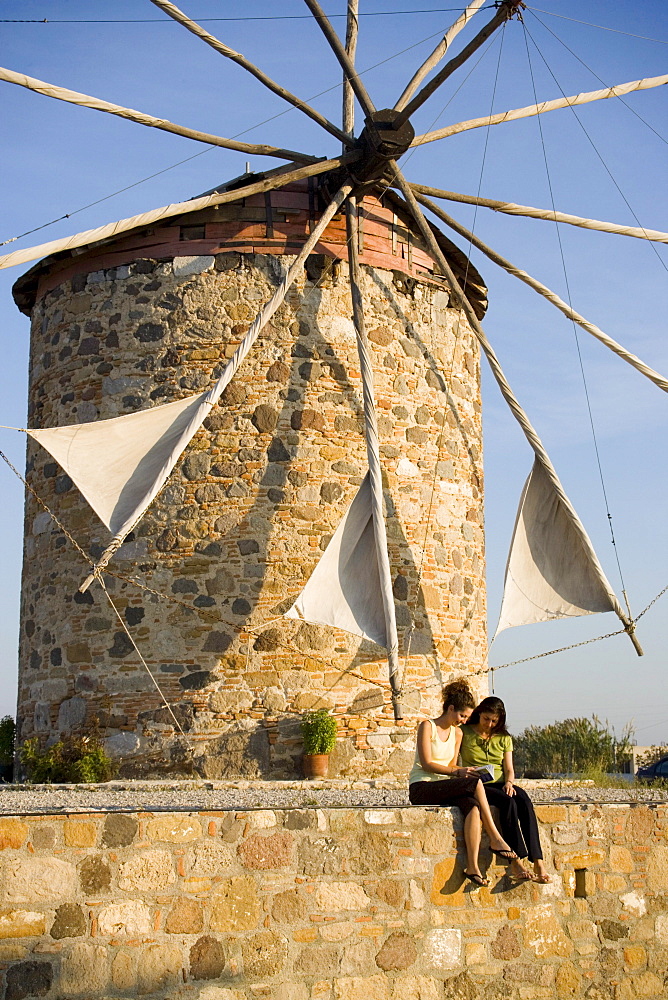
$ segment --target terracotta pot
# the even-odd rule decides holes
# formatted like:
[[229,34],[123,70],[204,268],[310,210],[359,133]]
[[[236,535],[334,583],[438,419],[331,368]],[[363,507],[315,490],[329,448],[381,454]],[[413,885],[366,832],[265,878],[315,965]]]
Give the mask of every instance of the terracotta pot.
[[305,778],[310,779],[322,778],[327,777],[328,773],[329,754],[303,754],[303,769]]

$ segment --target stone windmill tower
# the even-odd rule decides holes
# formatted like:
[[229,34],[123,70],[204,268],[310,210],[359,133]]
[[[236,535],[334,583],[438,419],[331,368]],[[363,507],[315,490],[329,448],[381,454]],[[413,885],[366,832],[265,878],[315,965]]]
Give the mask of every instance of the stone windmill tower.
[[[204,775],[291,774],[299,751],[295,722],[305,709],[327,706],[339,719],[338,767],[372,774],[406,767],[401,744],[409,730],[393,721],[385,653],[373,643],[324,626],[280,619],[310,576],[362,480],[366,469],[362,389],[351,308],[344,217],[337,213],[303,266],[295,284],[142,521],[108,566],[106,583],[123,623],[95,585],[81,595],[82,557],[30,494],[26,510],[19,709],[22,737],[47,736],[95,721],[132,773],[192,773],[193,764]],[[219,375],[253,319],[321,216],[324,186],[303,181],[227,204],[180,214],[160,226],[134,229],[111,241],[42,260],[15,284],[16,302],[32,318],[30,426],[42,428],[104,420],[170,402],[206,387]],[[478,344],[399,199],[375,184],[358,205],[358,248],[388,499],[387,522],[392,579],[406,672],[402,695],[406,725],[437,703],[441,677],[479,667],[485,654],[481,426]],[[93,557],[101,551],[107,535],[71,480],[39,443],[30,441],[27,481],[75,538],[92,540]],[[469,301],[481,317],[485,307],[485,286],[459,250],[436,234],[458,275],[467,274]],[[182,737],[124,629],[125,624],[186,735]],[[259,182],[247,175],[228,185],[229,192]]]
[[[340,720],[336,773],[404,773],[410,756],[401,748],[418,715],[436,708],[440,684],[454,673],[468,673],[482,685],[485,661],[479,349],[536,456],[518,516],[502,613],[503,626],[614,609],[634,642],[634,622],[620,606],[538,436],[515,397],[480,324],[485,308],[485,285],[463,254],[426,220],[421,207],[551,302],[665,390],[668,383],[542,285],[501,257],[425,197],[430,195],[650,240],[666,235],[409,184],[397,163],[409,148],[471,129],[666,83],[663,76],[464,122],[416,137],[409,119],[453,72],[523,6],[519,0],[502,0],[485,26],[419,90],[483,2],[473,0],[414,76],[394,108],[377,111],[353,65],[356,2],[350,0],[345,48],[315,0],[306,1],[345,72],[343,128],[339,128],[180,12],[169,0],[152,2],[344,143],[344,153],[326,161],[287,149],[247,144],[200,132],[1,69],[0,80],[210,144],[291,162],[263,175],[246,175],[198,198],[1,258],[0,267],[44,258],[15,284],[16,304],[32,318],[30,404],[19,709],[21,739],[36,733],[45,739],[94,721],[128,774],[293,775],[299,715],[323,705]],[[364,111],[364,128],[353,135],[353,96]]]

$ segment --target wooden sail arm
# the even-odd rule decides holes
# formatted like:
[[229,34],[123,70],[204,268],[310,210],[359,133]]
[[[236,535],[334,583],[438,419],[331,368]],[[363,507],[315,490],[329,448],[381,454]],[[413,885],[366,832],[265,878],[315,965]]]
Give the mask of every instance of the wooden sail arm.
[[441,60],[457,35],[485,2],[485,0],[473,0],[460,16],[447,31],[442,39],[427,59],[417,70],[395,105],[395,110],[402,110],[408,102],[422,81]]
[[608,597],[611,608],[618,615],[638,654],[642,655],[643,651],[635,634],[634,623],[621,606],[616,596],[612,591],[585,529],[563,488],[555,469],[537,433],[509,385],[500,363],[459,283],[424,216],[414,194],[399,168],[395,163],[397,182],[431,254],[450,283],[452,297],[458,308],[462,309],[487,358],[491,370],[502,394],[553,487],[580,539],[582,547],[588,554],[591,565]]
[[80,106],[108,113],[144,125],[211,145],[230,149],[252,155],[272,156],[297,162],[309,163],[315,161],[316,157],[290,150],[267,145],[246,143],[191,129],[151,115],[45,82],[0,66],[0,80],[20,86],[45,96]]
[[340,166],[357,161],[363,154],[359,151],[353,150],[338,157],[291,170],[283,167],[269,173],[260,181],[229,191],[220,192],[159,208],[71,236],[16,251],[0,256],[0,269],[18,265],[38,258],[88,245],[103,240],[117,237],[121,233],[145,226],[154,225],[168,218],[222,204],[234,203],[256,194],[261,194],[305,178],[325,173]]
[[372,355],[365,328],[358,249],[357,199],[350,197],[347,203],[347,240],[353,315],[362,380],[365,435],[369,473],[373,527],[380,585],[385,621],[386,646],[395,719],[402,719],[397,627],[388,550],[385,517],[383,506],[383,489],[378,430],[373,383]]
[[348,147],[352,146],[351,140],[340,129],[307,103],[277,83],[244,56],[225,44],[183,13],[176,5],[166,0],[150,0],[157,7],[207,44],[220,54],[232,60],[246,70],[271,91],[304,113],[332,135],[338,138]]
[[418,93],[402,110],[397,123],[397,127],[408,119],[415,111],[419,109],[438,88],[502,25],[513,16],[517,9],[525,5],[519,0],[502,0],[491,20],[485,26],[457,56],[453,57]]
[[429,196],[460,203],[482,206],[508,215],[560,222],[586,229],[638,238],[660,243],[668,243],[668,233],[639,227],[629,226],[581,217],[548,209],[538,208],[458,193],[419,184],[411,184],[412,190],[417,194]]
[[[599,327],[587,320],[573,309],[555,293],[539,281],[503,257],[427,198],[418,193],[417,200],[436,215],[444,223],[468,241],[508,273],[518,278],[549,301],[567,317],[610,349],[664,391],[668,393],[668,379],[661,375],[602,331]],[[417,186],[411,185],[412,190]]]
[[357,74],[355,67],[339,38],[317,0],[304,0],[313,15],[331,47],[346,75],[363,109],[366,116],[370,116],[375,111],[375,107],[361,79]]
[[624,95],[637,91],[649,89],[668,84],[668,74],[621,84],[595,91],[582,93],[496,114],[460,122],[435,131],[416,136],[411,145],[417,146],[469,130],[490,125],[494,125],[543,114],[549,111],[575,106]]
[[[350,62],[354,65],[359,29],[359,0],[347,0],[346,39],[345,50]],[[354,91],[347,74],[344,70],[343,79],[342,110],[342,126],[345,133],[352,139],[354,138]]]

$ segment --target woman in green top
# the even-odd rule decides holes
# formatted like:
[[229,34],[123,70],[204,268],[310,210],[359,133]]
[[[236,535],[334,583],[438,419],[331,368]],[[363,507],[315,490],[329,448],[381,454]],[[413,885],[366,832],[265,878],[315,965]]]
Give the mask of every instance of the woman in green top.
[[[513,741],[506,727],[506,715],[504,703],[496,697],[487,697],[475,708],[468,721],[462,728],[460,755],[463,767],[493,768],[493,780],[485,783],[485,792],[489,803],[499,809],[501,830],[506,841],[519,857],[511,862],[511,872],[516,879],[531,880],[546,884],[552,880],[545,869],[533,804],[525,791],[514,783]],[[519,859],[527,857],[533,863],[534,875],[526,870]]]

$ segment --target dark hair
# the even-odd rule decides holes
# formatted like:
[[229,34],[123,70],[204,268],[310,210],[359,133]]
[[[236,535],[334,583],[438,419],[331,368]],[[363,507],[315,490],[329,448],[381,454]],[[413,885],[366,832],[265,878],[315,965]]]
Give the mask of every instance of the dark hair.
[[459,680],[448,683],[443,690],[443,710],[446,711],[451,704],[456,711],[462,711],[468,708],[475,709],[476,700],[468,684],[463,680]]
[[488,713],[498,716],[498,721],[492,730],[493,735],[510,735],[506,727],[506,712],[504,704],[502,700],[493,696],[489,696],[484,699],[475,708],[466,725],[474,725],[478,724],[481,713]]

